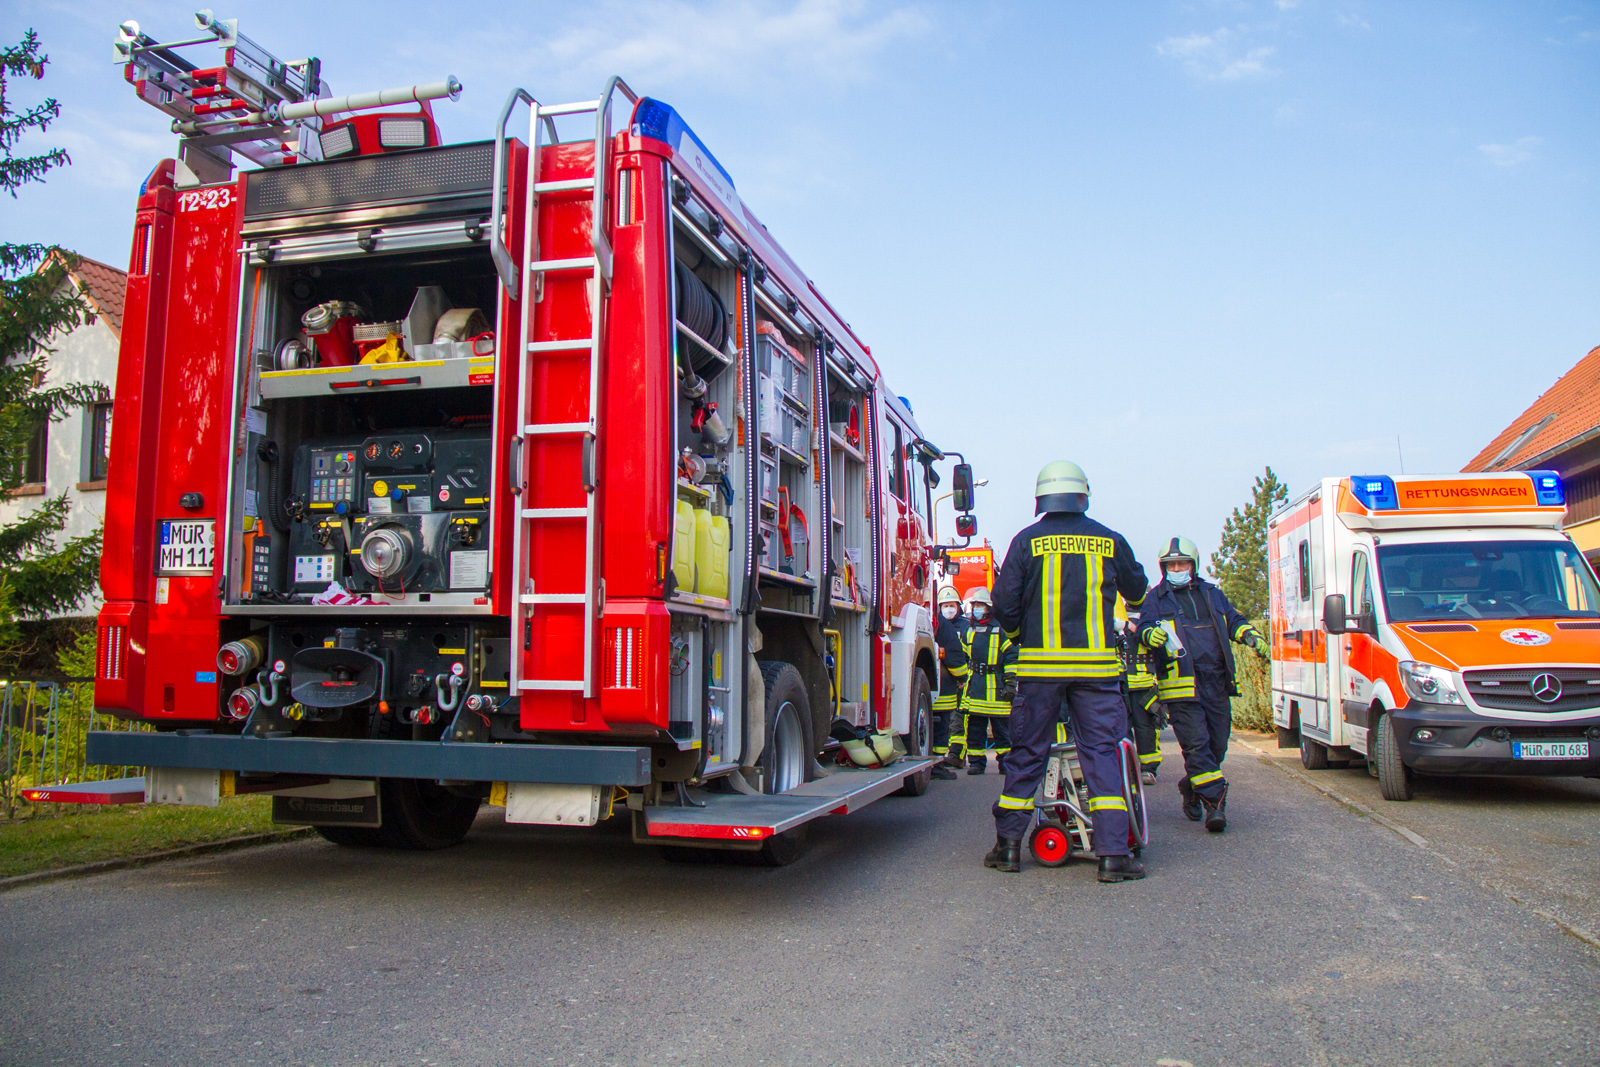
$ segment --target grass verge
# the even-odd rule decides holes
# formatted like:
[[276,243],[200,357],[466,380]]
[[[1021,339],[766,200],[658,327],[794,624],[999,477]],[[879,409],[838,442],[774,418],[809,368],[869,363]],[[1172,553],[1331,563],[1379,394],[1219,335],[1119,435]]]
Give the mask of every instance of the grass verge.
[[216,808],[159,805],[88,806],[64,818],[38,817],[18,823],[0,823],[0,877],[9,877],[104,860],[128,858],[169,849],[280,829],[271,822],[271,797],[259,796],[226,799]]

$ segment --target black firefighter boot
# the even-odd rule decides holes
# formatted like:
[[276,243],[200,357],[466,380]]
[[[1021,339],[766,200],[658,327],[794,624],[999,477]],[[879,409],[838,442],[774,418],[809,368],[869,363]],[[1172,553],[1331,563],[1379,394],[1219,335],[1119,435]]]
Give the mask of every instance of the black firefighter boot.
[[1189,778],[1184,776],[1178,783],[1179,789],[1183,799],[1183,812],[1190,821],[1200,821],[1204,814],[1203,806],[1201,800],[1195,791]]
[[1216,833],[1222,832],[1226,829],[1227,823],[1225,808],[1227,793],[1226,783],[1220,793],[1215,799],[1200,797],[1205,813],[1205,826],[1208,831]]
[[1099,862],[1098,881],[1106,883],[1113,883],[1128,880],[1142,879],[1145,875],[1144,865],[1139,858],[1127,855],[1101,857]]
[[933,765],[930,772],[931,778],[941,780],[956,780],[958,776],[954,769],[950,767],[947,760],[942,759]]
[[1021,840],[997,835],[996,845],[984,856],[984,865],[989,868],[994,868],[1004,872],[1020,872]]

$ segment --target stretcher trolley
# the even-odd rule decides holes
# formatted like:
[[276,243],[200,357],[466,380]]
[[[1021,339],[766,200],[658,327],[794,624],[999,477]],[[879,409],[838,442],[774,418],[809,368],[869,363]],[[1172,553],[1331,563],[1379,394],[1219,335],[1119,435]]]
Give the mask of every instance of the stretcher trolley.
[[[1094,854],[1088,790],[1077,756],[1076,748],[1064,725],[1058,729],[1058,742],[1053,746],[1035,804],[1034,820],[1029,839],[1029,848],[1037,861],[1045,867],[1060,867],[1075,858],[1092,858]],[[1149,823],[1136,746],[1130,739],[1119,740],[1122,793],[1129,812],[1129,846],[1132,855],[1139,856],[1148,839]]]

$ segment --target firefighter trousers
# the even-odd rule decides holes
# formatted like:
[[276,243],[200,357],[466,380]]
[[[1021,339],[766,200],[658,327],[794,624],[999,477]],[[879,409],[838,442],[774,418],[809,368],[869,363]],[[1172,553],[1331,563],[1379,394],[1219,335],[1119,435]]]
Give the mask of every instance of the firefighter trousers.
[[1129,690],[1127,697],[1133,739],[1136,744],[1142,771],[1157,772],[1161,762],[1159,735],[1161,727],[1159,706],[1156,691],[1153,687]]
[[1036,797],[1055,737],[1063,697],[1069,704],[1079,763],[1088,786],[1096,852],[1099,856],[1128,855],[1129,815],[1123,791],[1119,743],[1128,733],[1128,713],[1116,678],[1100,679],[1023,680],[1008,723],[1012,747],[1004,762],[1005,784],[993,811],[999,836],[1022,839],[1032,821]]
[[1011,747],[1008,724],[1009,715],[992,715],[968,710],[966,718],[965,749],[968,766],[987,767],[986,750],[992,748],[1000,758],[1000,765],[1004,767],[1005,757]]
[[939,696],[934,699],[931,728],[932,732],[931,740],[933,754],[944,755],[950,750],[953,735],[952,731],[959,708],[959,694],[952,694],[948,696]]
[[1166,706],[1172,727],[1183,753],[1186,775],[1196,792],[1208,798],[1220,796],[1226,783],[1220,768],[1227,750],[1231,728],[1231,706],[1226,675],[1206,671],[1196,676],[1196,699],[1169,702]]

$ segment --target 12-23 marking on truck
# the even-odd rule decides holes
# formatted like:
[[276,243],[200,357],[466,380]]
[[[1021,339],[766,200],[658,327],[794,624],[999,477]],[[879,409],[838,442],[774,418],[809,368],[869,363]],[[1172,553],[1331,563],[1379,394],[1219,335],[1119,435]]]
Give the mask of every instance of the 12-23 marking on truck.
[[234,189],[230,186],[185,191],[178,196],[178,206],[180,211],[185,212],[199,210],[209,210],[224,209],[233,205],[236,200]]

